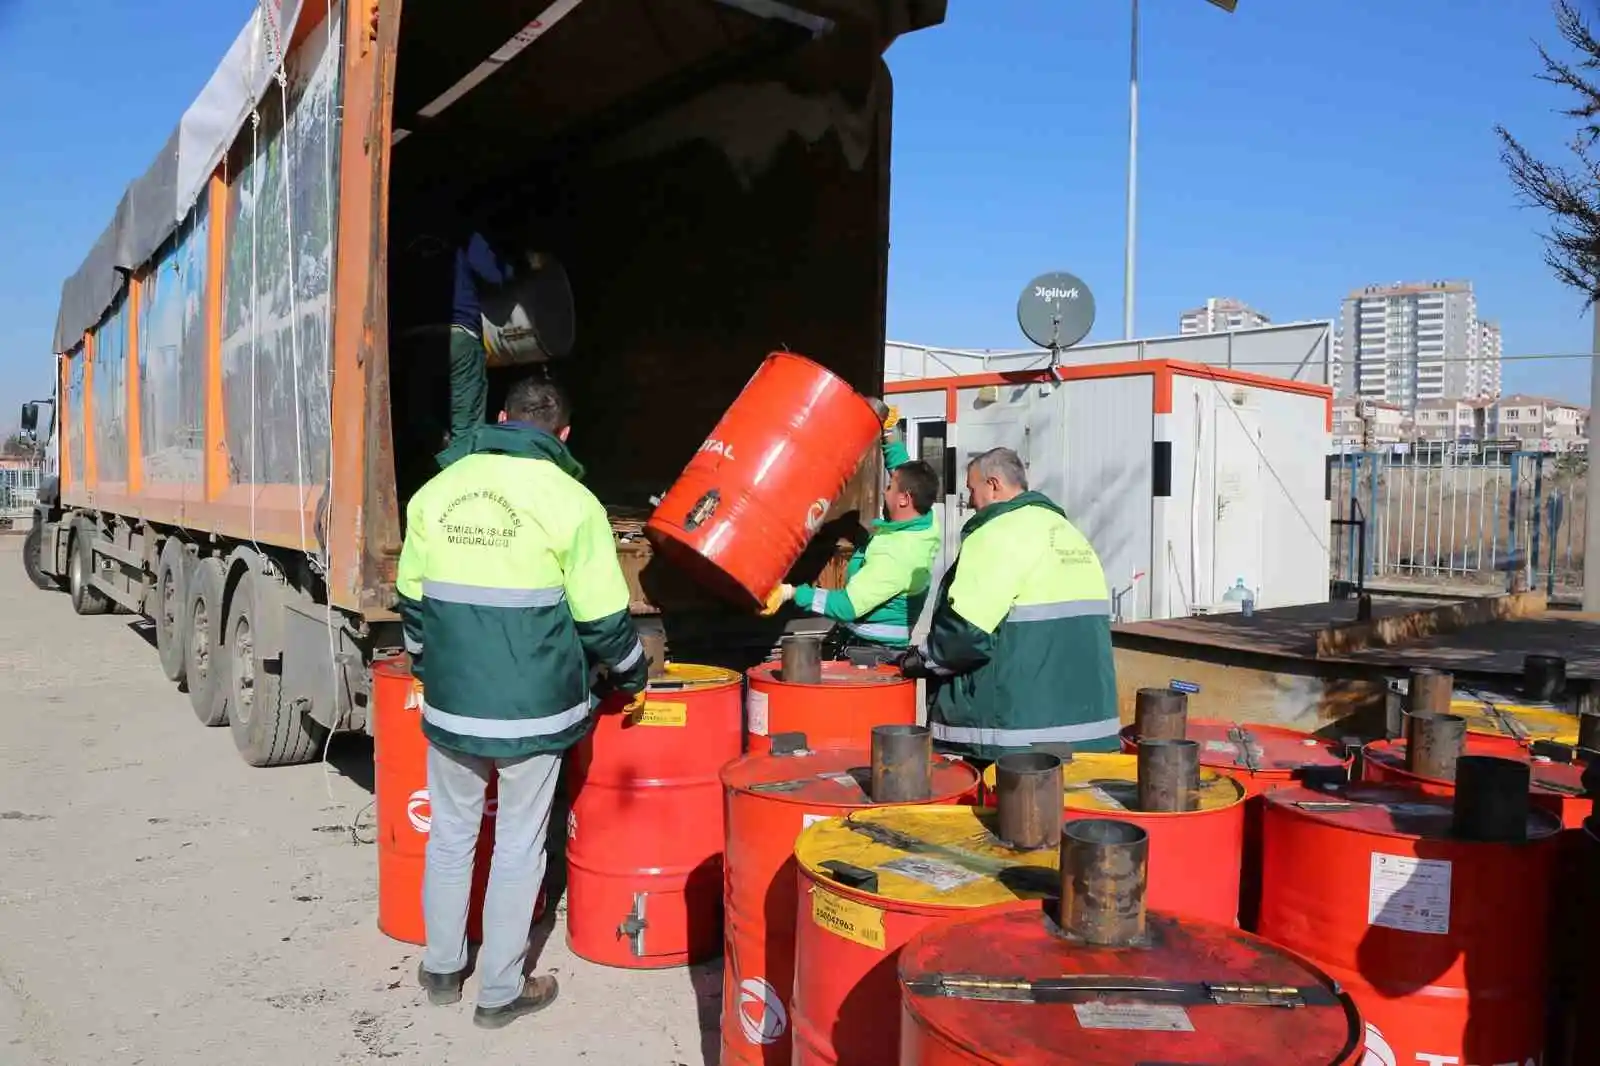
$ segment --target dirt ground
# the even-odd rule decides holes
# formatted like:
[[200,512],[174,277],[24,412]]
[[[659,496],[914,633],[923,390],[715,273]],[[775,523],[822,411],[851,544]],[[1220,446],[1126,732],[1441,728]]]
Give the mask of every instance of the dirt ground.
[[540,958],[562,981],[561,999],[550,1010],[493,1033],[477,1030],[470,1020],[474,982],[456,1007],[431,1008],[414,983],[419,949],[389,940],[375,928],[376,847],[354,842],[350,827],[371,801],[371,745],[362,737],[335,744],[330,764],[257,771],[238,759],[227,729],[208,730],[196,722],[185,695],[164,679],[143,627],[128,616],[75,617],[65,596],[32,589],[19,560],[20,536],[0,539],[0,1064],[7,1066],[334,1064],[582,1063],[655,1066],[700,1066],[716,1062],[720,962],[699,971],[623,972],[581,963],[565,947],[559,918]]

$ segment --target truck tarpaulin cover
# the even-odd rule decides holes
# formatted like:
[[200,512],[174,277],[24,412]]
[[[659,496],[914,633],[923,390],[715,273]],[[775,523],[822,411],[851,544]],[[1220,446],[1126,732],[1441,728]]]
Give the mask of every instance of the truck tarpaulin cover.
[[[273,81],[302,7],[302,0],[262,0],[224,58],[147,171],[129,186],[112,220],[77,271],[63,285],[53,343],[56,352],[72,351],[112,304],[124,284],[124,273],[144,265],[181,223],[204,190],[207,181]],[[311,0],[314,16],[319,2]]]

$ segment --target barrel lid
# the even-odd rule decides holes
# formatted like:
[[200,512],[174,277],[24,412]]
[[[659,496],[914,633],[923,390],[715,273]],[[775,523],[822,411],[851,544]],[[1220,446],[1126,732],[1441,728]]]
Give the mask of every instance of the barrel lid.
[[[873,804],[868,791],[871,782],[870,753],[865,749],[835,748],[789,754],[754,754],[729,762],[720,773],[726,789],[760,795],[764,799],[803,805],[809,808],[832,807],[855,809]],[[977,774],[967,763],[936,757],[931,768],[932,802],[953,803],[971,792],[977,783]]]
[[1341,743],[1284,727],[1254,723],[1236,723],[1217,720],[1192,719],[1187,722],[1186,737],[1199,743],[1201,764],[1221,769],[1277,774],[1288,774],[1311,767],[1336,767],[1346,765]]
[[[847,661],[824,661],[821,665],[821,687],[876,687],[900,684],[915,685],[914,681],[906,678],[898,671],[888,666],[858,666]],[[749,678],[763,686],[786,686],[800,688],[819,687],[784,681],[781,676],[781,662],[773,661],[759,664],[748,671]]]
[[[1057,887],[1058,849],[1053,847],[1024,852],[1006,846],[995,837],[996,811],[962,806],[876,807],[817,822],[800,835],[795,850],[797,860],[821,883],[842,885],[864,895],[908,903],[962,908],[989,905],[1048,894]],[[840,865],[873,875],[877,886],[853,884],[837,875]]]
[[[1297,786],[1271,791],[1264,796],[1268,804],[1284,808],[1310,820],[1344,829],[1382,835],[1433,840],[1452,840],[1453,797],[1428,794],[1415,788],[1397,784],[1353,782],[1346,784],[1328,784],[1314,789]],[[1528,836],[1530,840],[1541,840],[1561,832],[1560,820],[1548,812],[1534,808],[1528,815]]]
[[740,683],[741,677],[736,671],[708,665],[676,663],[667,663],[664,668],[666,677],[651,679],[647,684],[647,692],[663,694],[720,687]]
[[[1021,903],[939,922],[912,939],[901,952],[899,972],[908,1025],[931,1033],[972,1061],[1013,1066],[1071,1062],[1076,1066],[1127,1066],[1131,1063],[1226,1063],[1230,1066],[1325,1066],[1353,1061],[1364,1029],[1358,1013],[1327,975],[1285,950],[1234,928],[1153,914],[1148,917],[1149,945],[1132,949],[1093,948],[1062,935],[1048,915],[1053,901]],[[1300,1007],[1285,1009],[1240,1003],[1257,997]]]
[[[1104,753],[1076,753],[1063,767],[1064,807],[1070,809],[1102,811],[1138,811],[1137,780],[1137,757],[1133,755]],[[1239,782],[1215,769],[1201,767],[1198,810],[1219,809],[1243,801],[1246,797],[1245,789]],[[996,771],[991,763],[983,772],[983,784],[992,791],[995,787]]]
[[[1469,732],[1466,737],[1465,754],[1494,756],[1532,762],[1530,792],[1576,798],[1587,795],[1583,780],[1586,765],[1581,762],[1556,762],[1547,757],[1534,757],[1525,745],[1511,738]],[[1450,782],[1413,773],[1406,769],[1407,742],[1403,739],[1374,741],[1363,748],[1363,759],[1428,782],[1447,786]]]
[[1469,732],[1531,740],[1549,740],[1571,745],[1577,743],[1578,723],[1577,716],[1554,704],[1511,697],[1491,691],[1457,687],[1452,695],[1450,712],[1466,719]]

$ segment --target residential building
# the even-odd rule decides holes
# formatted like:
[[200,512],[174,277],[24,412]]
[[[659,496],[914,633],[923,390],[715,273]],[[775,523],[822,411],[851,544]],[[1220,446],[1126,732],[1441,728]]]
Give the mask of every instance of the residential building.
[[1342,324],[1337,324],[1333,332],[1330,347],[1329,377],[1328,382],[1334,391],[1335,397],[1344,395],[1343,390],[1344,336]]
[[[1479,360],[1479,347],[1484,338],[1472,284],[1463,280],[1368,286],[1348,294],[1342,312],[1341,385],[1344,396],[1383,400],[1411,412],[1420,402],[1481,396],[1483,372],[1470,372]],[[1498,329],[1493,334],[1496,346],[1494,381],[1498,381]]]
[[1568,451],[1577,440],[1585,439],[1589,414],[1588,409],[1573,403],[1550,398],[1524,394],[1503,397],[1496,405],[1497,425],[1496,438],[1519,441],[1526,450]]
[[1502,385],[1501,371],[1503,351],[1501,329],[1497,323],[1480,321],[1476,353],[1476,357],[1468,366],[1468,377],[1465,397],[1475,399],[1496,400],[1500,397]]
[[1344,452],[1386,448],[1407,439],[1409,423],[1406,413],[1399,405],[1381,401],[1360,401],[1353,399],[1343,399],[1335,402],[1333,409],[1333,427],[1332,444],[1335,452]]
[[1264,327],[1271,324],[1269,317],[1237,299],[1212,297],[1207,299],[1204,306],[1185,311],[1180,315],[1179,330],[1180,335],[1219,333]]
[[1446,399],[1419,402],[1412,416],[1410,438],[1423,442],[1466,441],[1479,441],[1490,438],[1495,423],[1492,402],[1484,400]]

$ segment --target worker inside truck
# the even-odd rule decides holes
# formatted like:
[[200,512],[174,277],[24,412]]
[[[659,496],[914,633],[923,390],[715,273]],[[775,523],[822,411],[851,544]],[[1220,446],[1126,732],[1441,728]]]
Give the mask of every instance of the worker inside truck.
[[836,622],[831,641],[835,657],[882,663],[896,658],[910,646],[911,635],[928,596],[934,559],[941,544],[941,531],[932,510],[939,488],[938,476],[928,463],[911,459],[898,433],[899,412],[876,399],[873,405],[883,420],[882,451],[888,478],[883,504],[884,517],[876,521],[866,539],[857,548],[848,564],[846,586],[837,591],[807,585],[780,584],[769,597],[764,613],[771,615],[790,601],[804,611]]

